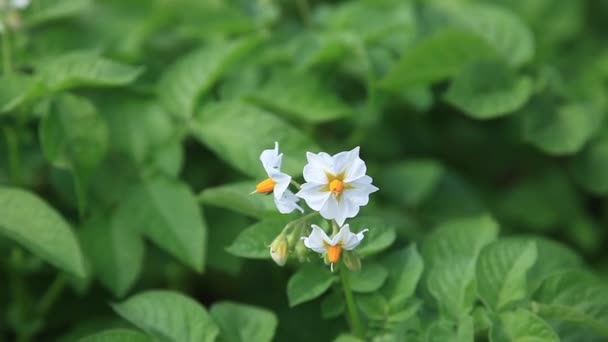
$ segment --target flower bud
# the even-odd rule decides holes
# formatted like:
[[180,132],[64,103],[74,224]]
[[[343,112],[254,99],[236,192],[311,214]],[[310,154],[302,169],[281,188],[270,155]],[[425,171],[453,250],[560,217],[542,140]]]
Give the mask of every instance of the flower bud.
[[288,247],[287,240],[284,234],[282,233],[275,238],[270,247],[270,253],[272,258],[278,266],[284,266],[288,258]]
[[350,271],[357,272],[361,270],[361,261],[359,256],[353,251],[344,251],[343,257],[343,261],[345,265]]
[[304,262],[308,260],[308,255],[309,249],[305,246],[304,241],[301,239],[296,243],[295,248],[295,252],[297,257],[300,262]]

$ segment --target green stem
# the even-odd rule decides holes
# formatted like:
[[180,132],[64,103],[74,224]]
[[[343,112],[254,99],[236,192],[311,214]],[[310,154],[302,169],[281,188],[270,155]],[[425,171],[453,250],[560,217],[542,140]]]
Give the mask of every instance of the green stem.
[[310,26],[311,24],[311,20],[310,7],[307,0],[296,0],[296,3],[301,16],[306,26]]
[[292,179],[291,182],[291,184],[295,186],[298,189],[302,188],[301,187],[301,185],[299,183]]
[[9,29],[6,24],[5,26],[4,24],[4,29],[2,33],[0,33],[2,37],[2,48],[3,62],[3,66],[4,74],[9,74],[12,72],[11,51],[9,35]]
[[335,220],[331,220],[332,228],[332,235],[336,235],[339,231],[340,227],[339,226]]
[[363,338],[363,334],[362,327],[359,315],[351,288],[350,284],[349,273],[345,268],[340,269],[341,279],[345,297],[348,316],[348,320],[353,334],[358,337]]
[[295,220],[288,223],[284,228],[282,232],[282,233],[286,233],[289,229],[299,224],[300,223],[304,222],[313,217],[319,215],[319,212],[314,212],[303,216]]
[[4,134],[5,134],[8,152],[8,158],[10,174],[11,181],[12,185],[17,186],[21,184],[21,166],[19,146],[19,141],[18,136],[15,130],[10,126],[4,126],[3,129]]
[[37,313],[43,318],[59,297],[65,287],[67,283],[67,277],[63,274],[58,274],[55,279],[47,289],[40,301],[38,306]]

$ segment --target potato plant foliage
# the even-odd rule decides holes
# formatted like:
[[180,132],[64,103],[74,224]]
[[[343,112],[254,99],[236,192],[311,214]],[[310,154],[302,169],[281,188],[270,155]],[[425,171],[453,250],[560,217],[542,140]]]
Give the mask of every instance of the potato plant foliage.
[[[608,121],[607,2],[577,0],[0,0],[1,71],[0,93],[0,341],[176,341],[340,341],[457,341],[608,341]],[[299,236],[292,236],[281,268],[273,262],[269,248],[283,227],[304,217],[297,211],[285,216],[277,212],[271,195],[249,195],[266,176],[258,155],[280,142],[283,170],[300,184],[307,153],[350,151],[357,146],[378,191],[349,223],[354,233],[369,229],[354,254],[343,254],[344,264],[358,270],[345,279],[342,265],[333,273],[318,254],[298,247]]]

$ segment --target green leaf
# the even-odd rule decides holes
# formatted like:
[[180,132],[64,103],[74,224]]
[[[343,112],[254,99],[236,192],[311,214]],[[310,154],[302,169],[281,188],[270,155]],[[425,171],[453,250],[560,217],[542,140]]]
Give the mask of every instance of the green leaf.
[[586,190],[594,194],[600,195],[604,195],[608,194],[608,178],[604,176],[608,173],[608,134],[603,134],[596,139],[590,142],[580,153],[576,154],[571,162],[571,167],[576,181]]
[[307,264],[302,267],[294,274],[291,277],[288,282],[287,291],[289,306],[293,307],[300,304],[314,299],[320,296],[330,288],[335,279],[328,267],[312,264]]
[[248,99],[261,106],[269,110],[306,123],[317,124],[342,118],[350,114],[351,109],[335,95],[331,89],[326,88],[322,81],[310,73],[278,72],[258,90],[247,96]]
[[12,73],[10,74],[4,74],[0,76],[0,84],[4,85],[0,89],[0,114],[12,111],[27,101],[43,92],[43,86],[39,78],[24,74]]
[[158,94],[161,102],[170,113],[178,118],[187,119],[191,118],[194,114],[198,100],[217,80],[229,67],[242,58],[260,42],[258,37],[252,37],[234,41],[217,43],[194,51],[181,58],[164,71],[158,83]]
[[477,34],[498,51],[506,60],[511,66],[520,66],[531,61],[534,55],[535,46],[533,33],[519,17],[507,9],[487,4],[479,3],[460,7],[452,13],[458,27],[467,29]]
[[232,254],[242,257],[260,259],[271,259],[269,246],[282,230],[288,222],[288,220],[284,218],[272,218],[260,221],[250,226],[243,230],[226,250]]
[[585,144],[595,133],[600,126],[600,123],[603,118],[603,113],[590,106],[584,104],[574,103],[561,106],[557,108],[550,105],[544,106],[538,105],[523,113],[523,135],[525,140],[531,143],[544,152],[548,154],[557,156],[574,154],[583,148]]
[[429,291],[435,299],[438,306],[443,317],[456,321],[461,315],[471,312],[475,298],[476,293],[475,272],[475,259],[471,257],[454,256],[444,263],[435,265],[428,268],[429,270],[426,276],[426,284]]
[[42,78],[50,91],[57,91],[84,86],[95,87],[109,87],[122,86],[131,83],[143,72],[142,68],[134,67],[107,59],[99,56],[96,52],[80,51],[68,53],[41,61],[39,65],[40,73]]
[[267,178],[259,159],[261,152],[266,149],[273,149],[275,141],[279,142],[280,153],[284,153],[283,160],[283,171],[293,176],[300,175],[305,164],[305,156],[307,151],[315,151],[319,149],[313,141],[294,127],[284,121],[265,111],[241,102],[226,102],[207,105],[204,110],[197,114],[191,126],[192,134],[221,158],[242,172],[256,178]]
[[528,271],[528,285],[529,293],[533,293],[541,284],[548,277],[566,270],[579,269],[583,264],[582,258],[572,250],[565,245],[558,242],[543,238],[533,238],[537,248],[537,260],[533,267]]
[[466,115],[478,119],[491,119],[509,114],[521,108],[527,101],[532,93],[532,81],[530,77],[524,76],[518,76],[501,63],[489,61],[472,64],[454,79],[444,97],[446,101],[462,111]]
[[351,283],[352,291],[362,293],[373,292],[379,289],[383,285],[386,280],[388,275],[388,271],[382,266],[376,263],[365,263],[360,272],[355,272],[351,273],[350,278]]
[[456,324],[449,321],[439,320],[432,323],[428,328],[426,332],[426,342],[432,342],[450,341],[459,342],[474,342],[474,333],[473,320],[471,316],[467,315],[461,317]]
[[392,245],[396,238],[396,234],[394,226],[388,223],[384,219],[377,217],[372,217],[360,216],[349,221],[352,232],[358,232],[364,229],[369,229],[369,231],[365,233],[365,237],[356,250],[357,253],[362,256],[366,256],[376,254]]
[[406,52],[381,82],[381,86],[391,89],[400,91],[404,88],[420,85],[428,85],[457,75],[467,65],[478,60],[495,56],[496,52],[492,47],[476,34],[455,30],[443,30],[423,40]]
[[32,252],[53,265],[79,278],[85,278],[87,274],[84,257],[77,239],[69,225],[56,210],[49,206],[45,201],[34,194],[20,189],[4,187],[0,186],[0,233],[19,243]]
[[491,342],[511,341],[520,342],[532,341],[537,342],[559,342],[560,338],[548,323],[530,311],[521,308],[514,311],[504,312],[500,314],[500,327],[493,327]]
[[574,323],[586,328],[589,328],[605,337],[608,337],[608,288],[605,283],[596,279],[586,272],[578,271],[566,271],[547,278],[535,296],[538,302],[537,306],[540,316],[545,318]]
[[257,307],[229,302],[221,302],[213,305],[210,309],[210,313],[219,326],[220,330],[219,340],[229,342],[235,342],[260,341],[258,342],[272,341],[278,323],[276,315],[270,311],[263,309]]
[[94,2],[91,0],[58,0],[56,1],[39,1],[35,6],[31,6],[25,13],[25,23],[29,26],[36,26],[51,21],[77,15],[87,9]]
[[86,250],[94,272],[102,285],[108,289],[117,297],[121,297],[125,295],[137,280],[142,269],[144,258],[144,242],[134,229],[132,220],[133,214],[123,205],[119,205],[119,207],[108,221],[97,218],[88,222],[81,234],[83,249]]
[[129,193],[128,198],[124,199],[126,208],[124,210],[133,214],[131,221],[137,230],[150,239],[158,246],[188,266],[199,272],[204,271],[207,239],[207,228],[195,196],[184,183],[164,178],[144,180],[142,184],[137,184]]
[[499,310],[511,302],[523,299],[527,296],[527,286],[526,275],[536,261],[537,257],[537,249],[534,241],[524,241],[517,239],[504,239],[493,243],[485,247],[480,254],[476,266],[478,294],[487,306]]
[[385,258],[383,263],[389,271],[388,278],[381,291],[391,302],[400,302],[411,297],[414,293],[423,271],[424,264],[415,244],[412,244],[411,246],[391,254]]
[[203,307],[192,299],[176,292],[160,290],[142,292],[121,303],[112,305],[113,309],[121,316],[139,328],[145,331],[156,339],[163,341],[198,342],[215,340],[219,332],[219,328]]
[[261,219],[266,218],[277,212],[276,206],[272,196],[256,195],[251,195],[251,191],[255,190],[256,181],[244,181],[242,182],[232,183],[206,189],[201,192],[198,197],[201,203],[216,206],[227,209],[249,216]]
[[87,336],[78,340],[80,342],[152,342],[153,340],[149,337],[137,331],[128,329],[110,329],[97,333]]
[[415,159],[401,162],[387,166],[384,170],[382,176],[378,178],[379,185],[383,192],[393,200],[408,206],[417,206],[423,203],[433,192],[437,187],[444,174],[443,166],[439,162],[429,159]]
[[341,292],[335,291],[330,294],[324,297],[321,303],[321,315],[323,319],[331,319],[336,318],[343,314],[345,310],[345,303],[344,294]]

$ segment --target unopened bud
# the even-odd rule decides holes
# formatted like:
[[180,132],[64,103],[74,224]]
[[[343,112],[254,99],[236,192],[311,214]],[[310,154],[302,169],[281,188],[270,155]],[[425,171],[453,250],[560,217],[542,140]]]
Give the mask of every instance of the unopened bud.
[[361,270],[361,261],[359,256],[353,251],[344,251],[343,257],[343,261],[345,265],[350,271],[357,272]]
[[284,266],[288,258],[288,247],[287,240],[284,234],[280,233],[274,240],[270,246],[270,253],[272,258],[278,266]]
[[303,240],[301,239],[296,243],[295,248],[295,252],[297,257],[300,262],[304,262],[308,260],[308,256],[309,250],[305,245]]

